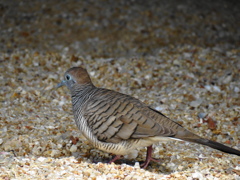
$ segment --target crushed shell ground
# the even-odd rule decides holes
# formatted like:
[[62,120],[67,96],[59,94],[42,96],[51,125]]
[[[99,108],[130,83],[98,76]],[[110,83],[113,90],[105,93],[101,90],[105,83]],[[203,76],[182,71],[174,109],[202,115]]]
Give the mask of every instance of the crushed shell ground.
[[240,36],[238,2],[230,1],[212,2],[208,4],[195,4],[191,1],[153,1],[149,2],[117,1],[111,3],[107,1],[60,2],[59,1],[24,2],[19,3],[12,1],[0,3],[1,24],[0,53],[0,179],[6,180],[13,179],[94,179],[98,180],[123,179],[222,179],[240,179],[240,157],[228,154],[200,145],[178,141],[162,142],[154,146],[154,157],[162,160],[158,163],[152,162],[146,170],[140,168],[139,164],[145,160],[146,148],[141,149],[112,164],[106,163],[114,156],[93,148],[89,143],[80,133],[74,123],[71,106],[71,100],[67,87],[56,89],[56,85],[62,80],[64,72],[69,68],[75,66],[84,66],[89,72],[95,85],[131,95],[141,100],[200,136],[214,140],[240,150]]

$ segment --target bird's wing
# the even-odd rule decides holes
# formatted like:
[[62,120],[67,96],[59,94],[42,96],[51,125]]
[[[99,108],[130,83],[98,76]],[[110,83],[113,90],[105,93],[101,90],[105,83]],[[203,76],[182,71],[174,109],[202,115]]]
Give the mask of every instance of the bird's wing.
[[148,107],[138,100],[129,96],[118,93],[107,93],[106,99],[105,96],[101,96],[101,98],[96,97],[89,101],[87,106],[84,112],[84,117],[87,121],[89,127],[93,133],[100,141],[116,143],[120,142],[122,140],[134,139],[151,137],[158,136],[170,137],[175,135],[176,133],[175,129],[180,125],[172,121],[160,113]]

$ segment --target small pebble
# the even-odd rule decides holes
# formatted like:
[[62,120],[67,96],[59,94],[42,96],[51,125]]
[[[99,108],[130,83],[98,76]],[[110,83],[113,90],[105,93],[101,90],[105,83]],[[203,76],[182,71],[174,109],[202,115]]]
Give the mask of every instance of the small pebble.
[[196,108],[196,107],[200,106],[203,101],[200,97],[199,99],[196,100],[191,102],[190,105],[191,106]]
[[71,152],[76,152],[77,150],[77,146],[76,145],[72,145],[70,149]]
[[198,117],[202,119],[206,117],[207,114],[206,113],[202,113],[202,112],[198,114]]

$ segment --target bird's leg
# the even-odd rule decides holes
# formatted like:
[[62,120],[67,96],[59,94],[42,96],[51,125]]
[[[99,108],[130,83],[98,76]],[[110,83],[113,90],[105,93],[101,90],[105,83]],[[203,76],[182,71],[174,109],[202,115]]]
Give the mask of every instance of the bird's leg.
[[109,161],[109,164],[112,164],[110,163],[117,161],[115,160],[121,159],[121,155],[116,155],[113,159]]
[[147,154],[145,162],[142,164],[141,163],[141,167],[145,169],[148,165],[150,162],[150,161],[159,162],[160,162],[160,159],[158,159],[152,158],[152,153],[153,149],[152,146],[153,145],[147,147]]

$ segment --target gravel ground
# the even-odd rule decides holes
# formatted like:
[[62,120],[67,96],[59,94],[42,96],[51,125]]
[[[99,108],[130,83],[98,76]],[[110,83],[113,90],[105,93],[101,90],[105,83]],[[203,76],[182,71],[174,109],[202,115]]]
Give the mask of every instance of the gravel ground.
[[137,154],[130,155],[114,164],[106,164],[112,155],[93,148],[81,135],[74,123],[71,108],[71,101],[67,88],[55,89],[56,84],[62,80],[64,72],[72,66],[83,66],[87,68],[96,86],[103,87],[129,94],[140,99],[163,113],[198,135],[211,139],[240,150],[240,21],[240,1],[218,1],[198,2],[183,0],[122,1],[118,0],[112,2],[104,0],[100,1],[43,1],[0,1],[0,32],[0,86],[0,179],[146,179],[240,179],[240,157],[231,155],[196,144],[181,142],[168,142],[160,143],[155,146],[154,157],[162,159],[160,163],[153,162],[146,170],[139,168],[139,164],[145,159],[146,149],[139,149]]

